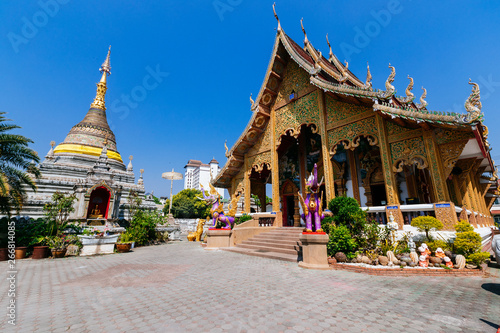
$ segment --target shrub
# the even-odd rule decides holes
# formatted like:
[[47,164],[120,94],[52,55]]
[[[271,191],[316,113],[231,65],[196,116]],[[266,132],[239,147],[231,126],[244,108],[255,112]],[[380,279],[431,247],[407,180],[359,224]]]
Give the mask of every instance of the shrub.
[[321,227],[324,232],[328,234],[330,234],[331,231],[335,226],[334,220],[332,216],[326,216],[321,222]]
[[443,223],[434,217],[430,216],[420,216],[413,219],[412,218],[411,224],[412,226],[417,228],[420,232],[425,232],[427,240],[431,242],[431,239],[428,232],[434,229],[439,230],[443,228]]
[[364,234],[366,222],[366,213],[359,206],[358,202],[353,198],[343,196],[341,197],[336,197],[329,202],[328,206],[332,213],[333,222],[337,227],[342,225],[347,227],[356,243],[364,244]]
[[253,219],[251,215],[247,214],[244,214],[238,218],[235,219],[235,221],[234,225],[237,225],[242,223]]
[[470,223],[464,220],[460,220],[456,226],[455,224],[455,229],[457,233],[464,232],[474,231],[474,229]]
[[376,249],[379,243],[381,234],[380,229],[377,223],[370,222],[365,224],[364,229],[362,233],[362,237],[357,237],[357,242],[359,249],[363,252],[367,252],[367,251]]
[[159,224],[164,224],[165,222],[161,216],[156,212],[147,212],[142,210],[138,210],[133,217],[130,223],[130,227],[126,230],[134,240],[137,245],[146,245],[150,242],[157,239],[156,230],[156,226]]
[[355,240],[351,236],[349,229],[345,225],[342,225],[332,228],[329,238],[329,241],[327,245],[328,253],[330,256],[334,256],[338,252],[343,252],[349,258],[353,258],[356,251],[357,245]]
[[481,247],[481,240],[482,242],[481,236],[477,233],[473,231],[468,231],[464,232],[458,232],[454,244],[455,250],[458,254],[462,254],[466,257],[469,257],[470,255],[479,251]]
[[449,245],[446,241],[442,240],[433,240],[431,241],[426,243],[431,251],[434,252],[438,248],[440,248],[444,250],[450,250]]
[[490,253],[488,252],[479,252],[471,254],[470,254],[467,259],[468,262],[471,262],[478,266],[479,266],[490,258]]

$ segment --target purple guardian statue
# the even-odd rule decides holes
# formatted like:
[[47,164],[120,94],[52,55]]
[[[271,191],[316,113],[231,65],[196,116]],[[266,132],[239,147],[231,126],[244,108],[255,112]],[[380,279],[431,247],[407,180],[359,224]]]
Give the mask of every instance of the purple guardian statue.
[[313,170],[306,183],[306,195],[305,197],[299,193],[299,197],[303,212],[304,213],[300,215],[306,224],[306,232],[313,232],[313,224],[314,226],[314,232],[323,232],[321,226],[321,222],[324,217],[322,206],[322,192],[320,195],[319,190],[323,182],[323,178],[318,184],[317,167],[315,163]]
[[224,214],[223,205],[221,202],[221,196],[211,184],[209,184],[210,188],[210,194],[207,196],[205,193],[203,186],[200,185],[203,196],[203,198],[198,197],[198,199],[202,200],[213,206],[211,207],[210,213],[210,217],[213,221],[212,227],[216,228],[218,220],[219,221],[226,224],[224,229],[231,229],[232,226],[235,220],[234,216],[236,212],[236,208],[238,199],[237,196],[232,200],[229,206],[229,211],[227,216]]

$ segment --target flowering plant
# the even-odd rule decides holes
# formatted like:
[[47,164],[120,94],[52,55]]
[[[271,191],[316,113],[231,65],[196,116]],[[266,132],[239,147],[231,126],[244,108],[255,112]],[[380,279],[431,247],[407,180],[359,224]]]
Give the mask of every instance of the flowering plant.
[[44,243],[52,249],[57,250],[61,250],[66,249],[69,244],[66,240],[66,235],[61,235],[63,236],[46,236],[44,240]]

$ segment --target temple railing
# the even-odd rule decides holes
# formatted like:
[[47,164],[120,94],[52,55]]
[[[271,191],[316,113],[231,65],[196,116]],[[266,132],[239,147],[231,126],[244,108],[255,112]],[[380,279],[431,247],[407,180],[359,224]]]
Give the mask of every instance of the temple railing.
[[[402,205],[399,207],[402,213],[405,226],[406,225],[410,225],[413,218],[420,216],[434,216],[435,218],[434,205],[432,204],[413,204],[411,205]],[[386,206],[371,206],[369,207],[360,207],[367,212],[367,219],[370,221],[374,221],[380,224],[387,224],[388,220],[386,213]],[[456,214],[459,215],[462,210],[463,209],[459,207],[455,207]],[[467,211],[468,215],[472,213],[471,211]],[[479,213],[473,213],[476,215]]]

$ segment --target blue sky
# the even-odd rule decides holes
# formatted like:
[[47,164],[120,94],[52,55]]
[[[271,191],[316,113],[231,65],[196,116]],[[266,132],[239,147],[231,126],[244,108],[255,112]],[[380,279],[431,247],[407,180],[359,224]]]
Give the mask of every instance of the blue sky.
[[[83,118],[93,100],[100,75],[98,70],[105,57],[108,45],[112,45],[111,67],[106,99],[109,122],[117,138],[118,149],[125,161],[132,154],[135,174],[143,167],[146,190],[159,195],[168,195],[170,183],[161,179],[161,173],[174,168],[181,173],[188,159],[197,159],[207,163],[214,157],[224,166],[224,140],[231,146],[238,138],[251,116],[249,94],[257,95],[267,67],[275,35],[276,22],[272,10],[272,1],[229,0],[201,1],[103,1],[47,0],[24,2],[0,1],[1,22],[0,27],[0,109],[23,128],[19,132],[35,140],[33,147],[44,157],[51,141],[62,142],[70,129]],[[388,64],[395,65],[397,75],[394,84],[400,94],[404,94],[409,75],[415,79],[414,94],[420,98],[421,86],[427,87],[429,110],[464,112],[463,105],[471,90],[468,79],[478,82],[481,88],[485,124],[489,126],[493,157],[500,163],[500,134],[494,126],[500,121],[498,106],[500,102],[500,2],[494,1],[308,1],[282,1],[276,3],[283,30],[301,45],[304,40],[299,21],[302,17],[310,41],[325,54],[329,54],[324,35],[328,33],[334,51],[341,61],[347,58],[351,70],[364,81],[366,74],[366,61],[370,63],[375,88],[382,88],[389,73]],[[159,73],[156,81],[149,81],[147,91],[143,80],[151,71]],[[183,181],[174,182],[174,194],[182,189]]]

